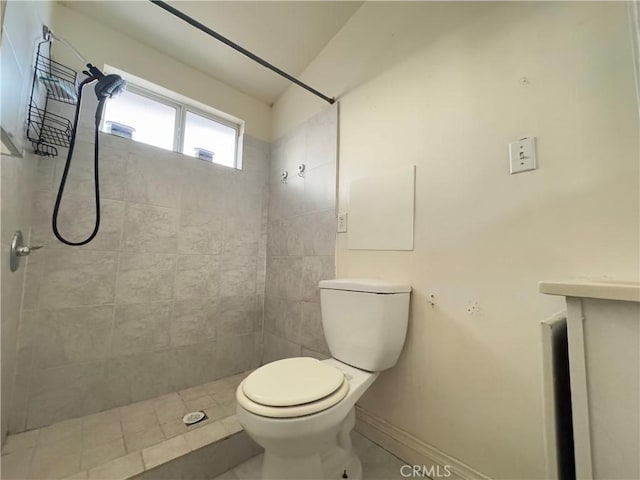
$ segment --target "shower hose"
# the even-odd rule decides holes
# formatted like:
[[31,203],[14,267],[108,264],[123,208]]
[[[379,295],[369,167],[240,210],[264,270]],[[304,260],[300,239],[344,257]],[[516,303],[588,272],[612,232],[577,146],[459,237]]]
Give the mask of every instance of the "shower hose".
[[85,245],[92,241],[96,236],[98,232],[100,223],[99,170],[99,125],[106,98],[102,97],[98,101],[95,117],[94,154],[94,182],[95,204],[95,224],[92,232],[86,239],[76,242],[68,240],[62,236],[58,228],[58,221],[59,211],[69,171],[74,150],[81,106],[82,93],[85,86],[98,78],[93,76],[84,80],[79,86],[78,98],[68,151],[64,168],[54,207],[52,218],[52,227],[55,237],[61,242],[70,246],[80,246]]

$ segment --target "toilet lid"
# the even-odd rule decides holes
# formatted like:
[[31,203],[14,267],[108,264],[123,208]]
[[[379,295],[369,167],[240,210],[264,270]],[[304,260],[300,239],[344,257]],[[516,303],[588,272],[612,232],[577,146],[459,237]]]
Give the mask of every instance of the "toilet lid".
[[243,385],[244,381],[241,383],[236,391],[236,396],[239,406],[252,413],[260,416],[272,418],[294,418],[301,417],[318,413],[328,409],[337,404],[346,397],[349,391],[349,382],[345,380],[342,385],[333,393],[317,401],[293,406],[284,407],[268,406],[257,403],[249,399],[243,392]]
[[276,361],[263,366],[255,371],[244,380],[242,390],[245,396],[251,401],[262,405],[274,407],[289,407],[317,401],[332,394],[345,384],[344,372],[313,358],[299,357]]

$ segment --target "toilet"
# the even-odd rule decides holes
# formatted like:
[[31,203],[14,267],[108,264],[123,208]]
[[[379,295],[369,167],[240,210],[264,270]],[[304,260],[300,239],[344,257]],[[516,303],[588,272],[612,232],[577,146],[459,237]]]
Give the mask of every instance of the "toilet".
[[239,385],[236,394],[238,419],[248,435],[265,449],[261,478],[276,480],[362,478],[362,465],[352,449],[350,433],[355,424],[355,405],[381,372],[395,365],[404,344],[407,328],[411,287],[373,279],[336,279],[319,282],[323,328],[332,358],[321,361],[307,357],[289,358],[264,365],[253,372]]

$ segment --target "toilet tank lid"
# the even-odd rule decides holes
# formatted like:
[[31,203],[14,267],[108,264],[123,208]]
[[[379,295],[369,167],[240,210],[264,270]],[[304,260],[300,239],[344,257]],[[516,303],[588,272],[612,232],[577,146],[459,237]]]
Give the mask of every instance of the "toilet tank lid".
[[339,290],[343,290],[359,292],[376,293],[386,294],[395,293],[406,293],[411,292],[411,286],[402,284],[397,284],[377,279],[347,278],[349,279],[343,279],[323,280],[319,282],[320,289]]

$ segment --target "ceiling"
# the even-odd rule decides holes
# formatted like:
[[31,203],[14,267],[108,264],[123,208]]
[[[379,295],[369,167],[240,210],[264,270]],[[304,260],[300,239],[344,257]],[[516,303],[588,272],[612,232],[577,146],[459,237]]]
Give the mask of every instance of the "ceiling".
[[[170,1],[172,6],[297,78],[359,7],[363,2],[339,1]],[[290,82],[205,34],[150,2],[149,1],[62,1],[65,6],[83,13],[150,46],[231,86],[272,105],[288,86]]]

